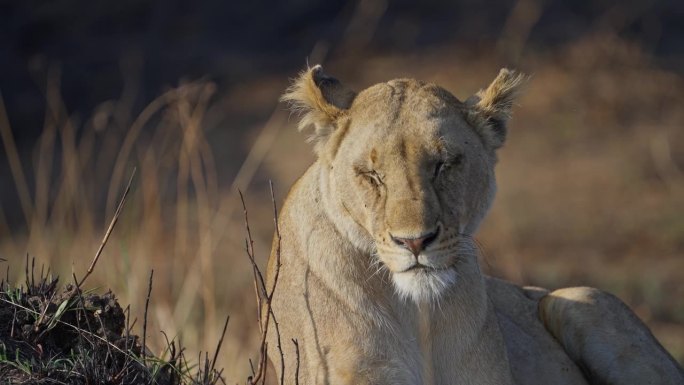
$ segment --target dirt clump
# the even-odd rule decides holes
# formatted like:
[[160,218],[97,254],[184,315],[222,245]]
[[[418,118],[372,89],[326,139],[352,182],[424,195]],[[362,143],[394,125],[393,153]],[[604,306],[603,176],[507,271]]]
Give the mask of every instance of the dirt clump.
[[43,278],[37,283],[28,281],[25,286],[14,288],[4,282],[0,288],[0,384],[50,384],[54,383],[77,384],[182,384],[174,344],[169,347],[173,348],[171,360],[167,361],[142,356],[143,348],[139,337],[131,334],[127,326],[124,311],[111,291],[103,294],[82,291],[74,285],[68,284],[62,290],[58,290],[58,279]]

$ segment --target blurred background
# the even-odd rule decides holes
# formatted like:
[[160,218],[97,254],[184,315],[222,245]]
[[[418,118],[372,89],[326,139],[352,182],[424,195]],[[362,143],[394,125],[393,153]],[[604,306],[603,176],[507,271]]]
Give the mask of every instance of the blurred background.
[[478,236],[483,251],[482,264],[487,272],[520,283],[549,287],[592,285],[620,295],[639,315],[680,363],[684,362],[684,23],[684,5],[681,1],[437,0],[414,2],[405,0],[204,2],[138,0],[132,1],[0,1],[0,254],[12,282],[22,281],[27,253],[66,282],[85,273],[133,169],[138,168],[128,203],[88,285],[111,290],[141,319],[150,269],[155,270],[147,339],[156,354],[166,345],[159,330],[180,338],[192,353],[214,349],[225,316],[232,316],[218,366],[224,366],[227,382],[243,382],[249,370],[248,358],[257,359],[258,332],[251,268],[245,253],[244,215],[237,190],[245,194],[258,262],[265,267],[274,226],[268,181],[273,181],[278,206],[295,179],[313,162],[312,151],[295,129],[296,121],[277,100],[291,78],[308,64],[322,63],[328,72],[357,90],[397,77],[413,77],[443,85],[462,100],[489,83],[504,65],[532,74],[532,82],[516,108],[507,144],[500,152],[498,197]]

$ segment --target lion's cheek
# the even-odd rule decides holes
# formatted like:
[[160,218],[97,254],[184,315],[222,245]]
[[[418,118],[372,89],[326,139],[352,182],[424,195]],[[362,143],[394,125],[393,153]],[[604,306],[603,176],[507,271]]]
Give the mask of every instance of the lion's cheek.
[[382,202],[383,197],[366,191],[359,198],[358,208],[360,212],[358,220],[372,237],[378,241],[386,242],[388,241],[385,228],[385,222],[386,224],[384,209]]

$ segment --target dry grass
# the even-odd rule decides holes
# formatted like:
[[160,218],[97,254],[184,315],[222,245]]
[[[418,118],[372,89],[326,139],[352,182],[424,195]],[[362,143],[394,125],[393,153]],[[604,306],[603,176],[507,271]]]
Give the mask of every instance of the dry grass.
[[[10,158],[27,225],[25,229],[14,229],[0,240],[0,251],[13,266],[28,252],[61,276],[82,275],[89,263],[88,258],[96,250],[103,231],[104,211],[110,217],[127,176],[135,166],[139,170],[127,206],[91,280],[111,289],[133,308],[133,314],[141,319],[144,295],[150,270],[155,269],[155,295],[150,306],[150,330],[163,330],[172,337],[177,336],[195,348],[194,353],[214,345],[219,335],[221,323],[227,313],[225,301],[249,303],[252,299],[243,298],[240,288],[249,282],[247,262],[241,260],[233,275],[224,280],[215,262],[230,253],[237,258],[243,256],[241,247],[220,250],[222,238],[230,231],[230,198],[220,197],[212,151],[202,129],[203,116],[215,87],[210,83],[188,83],[166,92],[154,101],[133,121],[127,121],[126,100],[105,104],[80,127],[77,119],[67,116],[59,95],[55,79],[48,81],[49,108],[43,133],[38,142],[31,181],[24,176],[24,169],[32,169],[14,155],[11,133],[6,123],[2,128],[3,140]],[[249,341],[257,339],[248,333],[231,333],[222,361],[236,361],[236,351],[245,356]],[[148,344],[156,353],[165,349],[165,340],[161,334],[149,335]],[[254,318],[245,315],[244,319],[233,324],[237,330],[249,330]],[[239,222],[235,222],[234,234],[243,234]],[[215,279],[222,279],[218,288]],[[191,349],[187,356],[196,356]],[[246,374],[246,359],[242,364]]]
[[[58,73],[47,82],[48,112],[31,164],[13,154],[8,127],[0,110],[0,125],[19,195],[27,227],[9,229],[0,212],[0,229],[8,229],[0,238],[0,256],[16,261],[28,252],[63,276],[84,272],[89,256],[97,247],[106,217],[111,216],[127,175],[135,165],[139,173],[128,204],[91,280],[115,291],[140,319],[150,269],[155,268],[154,295],[150,304],[150,330],[164,330],[171,336],[179,334],[185,345],[200,350],[213,349],[225,316],[231,314],[231,324],[217,365],[226,368],[226,382],[244,381],[249,372],[248,358],[256,358],[259,339],[253,293],[251,265],[245,255],[241,210],[235,187],[246,190],[258,264],[264,264],[273,230],[266,180],[274,179],[277,201],[313,158],[308,147],[278,107],[264,126],[252,127],[235,120],[231,127],[209,130],[218,121],[231,121],[231,114],[238,110],[271,111],[285,84],[285,78],[245,84],[224,95],[214,95],[214,85],[204,82],[188,83],[165,92],[133,120],[128,99],[105,103],[84,121],[68,116],[59,96]],[[614,291],[640,314],[679,361],[684,362],[684,220],[684,148],[683,117],[684,82],[679,75],[659,68],[639,48],[607,35],[594,37],[551,52],[523,55],[517,66],[533,75],[532,83],[515,113],[508,142],[500,154],[498,198],[478,237],[487,251],[483,262],[493,273],[520,282],[554,287],[587,284]],[[444,47],[409,56],[376,55],[354,61],[330,60],[325,69],[358,88],[397,76],[412,76],[441,84],[463,99],[486,84],[507,61],[495,53]],[[154,353],[165,347],[162,335],[147,336]],[[259,133],[247,139],[249,151],[244,151],[240,130]],[[227,177],[227,169],[239,170],[234,178]]]

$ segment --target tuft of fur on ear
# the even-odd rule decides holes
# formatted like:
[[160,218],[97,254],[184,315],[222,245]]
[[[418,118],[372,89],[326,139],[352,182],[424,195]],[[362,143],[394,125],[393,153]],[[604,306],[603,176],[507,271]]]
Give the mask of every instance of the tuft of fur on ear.
[[324,73],[321,65],[317,65],[304,71],[299,75],[281,98],[281,101],[287,102],[293,112],[300,114],[299,131],[303,131],[312,126],[314,131],[309,136],[308,141],[312,142],[318,154],[336,128],[339,119],[345,116],[355,97],[356,93],[346,88],[336,79]]
[[485,141],[494,149],[501,147],[506,139],[507,129],[506,125],[511,116],[512,108],[514,102],[521,92],[530,77],[518,72],[503,68],[498,75],[487,88],[470,97],[465,104],[469,109],[468,118],[482,136]]

